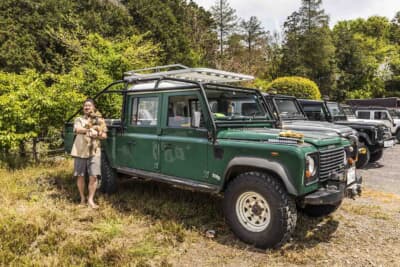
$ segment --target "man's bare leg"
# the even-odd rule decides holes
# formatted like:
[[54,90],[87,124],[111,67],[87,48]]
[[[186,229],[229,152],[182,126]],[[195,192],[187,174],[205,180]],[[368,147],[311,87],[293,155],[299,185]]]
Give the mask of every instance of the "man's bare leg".
[[95,176],[90,176],[89,179],[88,192],[89,190],[88,201],[88,205],[93,208],[97,208],[98,206],[95,204],[93,199],[96,191],[97,185],[97,177]]
[[85,197],[84,193],[85,189],[85,181],[84,176],[78,176],[77,179],[77,186],[79,190],[81,200],[81,204],[85,204]]

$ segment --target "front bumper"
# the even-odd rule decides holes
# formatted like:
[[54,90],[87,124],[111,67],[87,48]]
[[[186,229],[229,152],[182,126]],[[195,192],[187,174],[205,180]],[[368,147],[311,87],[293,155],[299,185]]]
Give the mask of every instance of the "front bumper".
[[361,188],[362,180],[362,176],[357,176],[354,182],[348,185],[343,182],[328,182],[326,186],[310,194],[306,195],[302,201],[304,205],[333,205],[338,203],[345,197],[351,198],[353,199],[357,196],[361,195],[362,190]]
[[383,148],[390,148],[394,147],[396,143],[396,138],[394,137],[390,137],[392,138],[386,139],[381,143],[383,144]]

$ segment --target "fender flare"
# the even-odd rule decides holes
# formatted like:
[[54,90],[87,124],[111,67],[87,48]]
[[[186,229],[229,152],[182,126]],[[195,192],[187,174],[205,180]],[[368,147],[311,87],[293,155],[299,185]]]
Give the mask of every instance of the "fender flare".
[[277,175],[284,185],[288,193],[294,195],[298,195],[298,192],[291,181],[289,174],[281,164],[275,161],[271,161],[266,159],[250,157],[234,157],[228,164],[225,170],[224,175],[224,180],[223,185],[224,187],[228,181],[229,183],[229,177],[232,169],[239,166],[248,167],[252,167],[265,170],[273,173]]
[[369,136],[369,135],[363,132],[359,132],[359,138],[360,142],[362,138],[363,139],[366,141],[366,145],[373,145]]

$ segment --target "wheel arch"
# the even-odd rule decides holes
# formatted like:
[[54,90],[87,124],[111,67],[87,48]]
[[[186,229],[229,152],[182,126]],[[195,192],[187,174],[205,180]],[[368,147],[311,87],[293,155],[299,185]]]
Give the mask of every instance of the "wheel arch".
[[257,171],[267,173],[273,176],[281,182],[284,186],[289,194],[294,195],[298,195],[298,192],[291,181],[290,176],[285,169],[280,163],[274,161],[270,161],[266,159],[257,158],[249,157],[236,157],[230,161],[223,175],[224,181],[221,189],[222,193],[226,188],[230,181],[231,181],[241,173],[253,171]]
[[371,140],[368,134],[363,132],[359,132],[359,141],[363,142],[365,144],[371,146],[369,145],[373,145],[372,144]]

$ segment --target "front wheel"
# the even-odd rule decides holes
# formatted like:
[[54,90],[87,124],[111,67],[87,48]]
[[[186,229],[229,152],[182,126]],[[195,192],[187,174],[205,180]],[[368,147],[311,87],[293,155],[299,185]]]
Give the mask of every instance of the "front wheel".
[[343,201],[338,201],[340,202],[330,205],[306,205],[305,207],[301,208],[300,207],[298,208],[300,212],[302,212],[310,217],[321,217],[326,216],[332,213],[338,209],[342,202]]
[[381,159],[383,155],[383,149],[379,150],[378,151],[371,154],[370,157],[370,161],[368,162],[375,162]]
[[[356,163],[356,168],[361,169],[359,168],[364,168],[368,163],[370,160],[370,151],[368,147],[368,146],[363,143],[360,143],[358,159]],[[364,153],[361,153],[360,150],[363,150]]]
[[396,131],[396,138],[399,144],[400,142],[400,129]]
[[228,184],[227,190],[225,192],[223,204],[224,213],[228,224],[236,236],[245,242],[260,248],[277,248],[284,244],[289,238],[295,227],[297,218],[297,214],[295,202],[287,193],[285,188],[278,180],[271,176],[260,172],[250,172],[241,174]]

